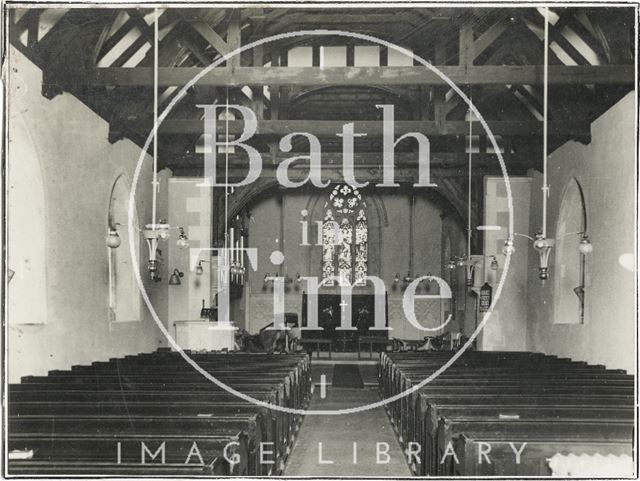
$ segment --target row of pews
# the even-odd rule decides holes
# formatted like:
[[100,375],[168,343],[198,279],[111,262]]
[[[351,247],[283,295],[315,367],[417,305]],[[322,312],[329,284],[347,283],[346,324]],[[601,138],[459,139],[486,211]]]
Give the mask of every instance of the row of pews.
[[[158,475],[197,476],[214,475],[267,476],[281,473],[301,421],[301,416],[268,408],[236,397],[198,373],[177,353],[165,349],[157,352],[97,362],[89,366],[75,366],[69,371],[50,371],[48,376],[25,376],[21,383],[8,385],[8,473],[14,475]],[[310,366],[307,354],[277,355],[250,353],[189,353],[191,358],[221,382],[246,395],[272,405],[298,409],[306,409],[310,395]]]
[[[556,455],[604,455],[630,463],[633,449],[634,417],[634,378],[626,372],[536,353],[520,352],[466,352],[451,366],[423,387],[387,405],[387,411],[405,451],[414,474],[434,476],[546,476],[553,474],[548,461]],[[449,352],[382,353],[379,381],[383,396],[387,398],[412,388],[443,366],[453,355]]]

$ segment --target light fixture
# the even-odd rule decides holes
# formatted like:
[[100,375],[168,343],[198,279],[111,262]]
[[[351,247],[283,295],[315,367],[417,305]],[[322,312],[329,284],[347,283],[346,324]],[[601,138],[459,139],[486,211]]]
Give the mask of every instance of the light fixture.
[[396,273],[394,277],[394,284],[396,284],[400,282],[400,278],[398,273]]
[[188,247],[189,247],[189,240],[184,231],[183,227],[179,227],[179,235],[177,241],[177,245],[180,249],[184,249]]
[[180,278],[184,277],[184,273],[175,268],[169,280],[169,285],[181,285],[181,281]]
[[450,270],[454,270],[456,267],[456,261],[452,259],[453,260],[449,260],[447,264],[447,268]]
[[538,251],[540,263],[539,272],[539,278],[543,281],[548,280],[548,261],[551,250],[555,243],[554,239],[547,239],[547,206],[549,193],[548,174],[548,99],[549,37],[549,25],[548,14],[549,10],[546,6],[544,9],[544,37],[543,68],[543,131],[542,135],[543,143],[543,147],[542,151],[543,161],[542,198],[542,231],[536,234],[533,244],[534,248]]
[[473,280],[474,270],[476,266],[471,254],[471,244],[472,228],[471,224],[472,210],[471,200],[472,190],[472,168],[473,146],[473,118],[474,116],[472,108],[472,88],[470,85],[469,90],[470,100],[468,113],[469,119],[468,144],[468,168],[467,217],[467,251],[466,258],[461,256],[457,265],[461,267],[465,266],[465,283],[467,287],[473,287]]
[[412,282],[414,280],[412,276],[411,275],[410,270],[405,277],[404,276],[404,280],[403,278],[404,283],[408,284]]
[[118,230],[112,229],[110,227],[108,234],[106,238],[106,243],[109,248],[113,249],[118,248],[121,244],[121,239],[117,231]]
[[[548,262],[552,248],[553,248],[558,240],[570,235],[580,235],[580,240],[578,246],[579,252],[584,255],[588,255],[593,251],[593,247],[587,235],[584,231],[567,233],[561,236],[557,239],[550,239],[546,238],[544,233],[541,229],[533,238],[527,235],[518,233],[513,233],[514,236],[524,237],[533,242],[533,246],[538,252],[540,261],[539,272],[539,278],[544,281],[548,279],[549,275],[548,266]],[[504,244],[503,255],[513,254],[515,250],[512,239],[507,239]]]
[[184,228],[180,227],[173,228],[162,218],[159,223],[151,224],[147,224],[143,232],[148,247],[149,253],[148,269],[152,280],[157,280],[157,271],[159,266],[159,262],[157,258],[158,244],[158,240],[165,240],[169,238],[171,229],[178,229],[180,233],[177,242],[177,246],[182,249],[188,247],[189,243],[188,238],[184,232]]
[[[170,231],[171,227],[163,218],[157,223],[157,194],[159,190],[158,171],[158,133],[155,131],[153,141],[153,153],[152,158],[153,164],[151,188],[152,196],[151,209],[152,211],[151,216],[152,222],[145,225],[143,232],[149,251],[148,269],[151,279],[157,282],[161,279],[158,274],[158,270],[160,263],[158,256],[159,252],[158,245],[158,240],[167,240],[170,236]],[[158,125],[158,80],[156,74],[153,84],[153,115],[154,125]],[[154,9],[155,15],[153,45],[157,51],[159,34],[158,29],[158,20],[159,16],[158,9]],[[176,227],[180,231],[177,244],[179,248],[185,248],[189,245],[187,236],[186,236],[182,227]],[[158,65],[158,57],[157,52],[153,57],[153,68],[157,73]]]
[[121,239],[118,233],[117,228],[119,224],[115,222],[113,218],[111,212],[108,217],[108,233],[106,239],[106,244],[109,248],[113,249],[118,248],[121,244]]
[[593,252],[593,246],[589,240],[587,235],[584,233],[582,233],[579,245],[579,250],[583,255],[587,255]]
[[204,271],[202,264],[202,262],[204,261],[200,260],[197,265],[195,269],[195,274],[199,276],[203,275]]
[[491,270],[496,271],[498,270],[499,266],[497,259],[495,256],[490,256],[491,260],[490,267]]
[[513,240],[511,239],[506,239],[504,243],[504,246],[502,251],[505,256],[511,255],[515,253],[515,249]]
[[548,279],[548,261],[552,247],[556,244],[554,239],[547,239],[542,232],[537,233],[533,244],[534,248],[538,251],[539,255],[540,262],[539,273],[539,278],[544,281]]
[[302,281],[301,275],[298,273],[296,273],[296,281],[297,283],[301,283]]

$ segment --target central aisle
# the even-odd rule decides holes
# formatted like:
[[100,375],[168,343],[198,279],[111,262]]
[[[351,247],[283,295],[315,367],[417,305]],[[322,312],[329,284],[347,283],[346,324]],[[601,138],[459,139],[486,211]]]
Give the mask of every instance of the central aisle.
[[[301,427],[296,442],[288,460],[284,475],[289,476],[412,476],[383,407],[378,408],[352,414],[325,416],[306,416]],[[314,410],[327,409],[331,410],[349,408],[369,404],[380,399],[376,389],[327,388],[325,399],[320,398],[320,390],[317,385],[308,409]],[[381,454],[378,460],[376,453],[377,442],[381,453],[387,451],[387,456]],[[354,464],[354,441],[356,445],[356,461]],[[321,460],[326,462],[333,461],[333,464],[320,464]]]

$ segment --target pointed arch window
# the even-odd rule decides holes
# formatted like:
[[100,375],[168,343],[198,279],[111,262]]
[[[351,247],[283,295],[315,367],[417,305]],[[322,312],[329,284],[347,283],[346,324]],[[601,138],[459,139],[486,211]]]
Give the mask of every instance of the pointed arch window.
[[118,230],[121,240],[121,245],[118,249],[107,248],[108,261],[109,303],[109,317],[111,322],[137,322],[141,320],[141,300],[129,249],[129,235],[134,237],[133,244],[137,248],[140,242],[136,210],[133,214],[134,220],[134,228],[130,233],[127,227],[128,221],[128,215],[129,183],[122,173],[116,179],[112,187],[109,203],[107,232],[116,226],[121,226]]
[[[322,276],[323,280],[337,275],[345,285],[364,285],[367,274],[368,252],[368,227],[366,213],[366,204],[358,190],[346,184],[338,184],[332,191],[324,207],[324,213],[322,231],[323,246],[322,267]],[[334,285],[333,280],[326,280],[325,285]]]
[[556,230],[555,263],[555,299],[554,303],[555,313],[554,324],[583,324],[585,320],[586,273],[587,269],[586,256],[579,251],[580,238],[579,233],[586,231],[586,209],[584,196],[582,188],[576,179],[572,179],[566,189],[562,199]]

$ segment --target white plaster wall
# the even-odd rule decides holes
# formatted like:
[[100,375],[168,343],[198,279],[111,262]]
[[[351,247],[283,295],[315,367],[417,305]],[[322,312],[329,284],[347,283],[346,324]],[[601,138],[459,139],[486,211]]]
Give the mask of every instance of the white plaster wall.
[[[501,294],[486,324],[478,337],[478,348],[482,350],[521,351],[526,349],[527,311],[528,251],[531,247],[526,238],[517,235],[514,240],[515,251],[511,258]],[[502,253],[504,242],[508,235],[508,216],[509,210],[506,184],[503,177],[486,177],[485,182],[485,225],[500,226],[500,230],[488,230],[484,232],[484,256],[495,256],[500,266],[496,272],[489,269],[490,261],[487,257],[484,281],[492,285],[494,297],[497,292],[497,285],[504,273],[505,257]],[[515,233],[529,234],[530,179],[521,177],[509,177],[509,183],[511,190]],[[482,322],[485,313],[478,313],[478,323]]]
[[202,260],[203,274],[199,275],[190,270],[190,255],[200,249],[211,249],[211,212],[212,206],[211,193],[212,189],[208,187],[198,187],[202,182],[202,178],[175,178],[169,179],[169,211],[168,220],[170,225],[183,227],[189,239],[189,248],[183,249],[178,248],[175,241],[177,235],[176,230],[168,244],[168,268],[167,280],[175,268],[182,272],[184,276],[181,280],[181,285],[169,286],[169,319],[171,326],[170,332],[174,332],[173,327],[173,322],[179,320],[201,320],[200,314],[203,300],[208,308],[213,300],[210,289],[211,262],[212,251],[202,251],[197,259]]
[[[610,368],[621,368],[633,373],[636,360],[634,352],[636,308],[635,297],[636,288],[635,259],[630,270],[620,263],[620,255],[635,253],[636,216],[635,211],[637,197],[635,187],[637,175],[635,129],[635,93],[630,93],[592,124],[592,141],[588,146],[571,141],[554,152],[549,158],[549,175],[551,187],[548,210],[549,220],[549,236],[555,235],[557,220],[564,189],[574,176],[583,188],[587,213],[588,234],[594,248],[587,260],[587,270],[584,325],[553,324],[553,284],[556,273],[550,268],[550,280],[543,286],[537,277],[538,255],[530,248],[528,286],[528,308],[529,316],[528,347],[532,350],[603,364]],[[535,172],[533,176],[530,232],[535,232],[541,225],[541,199],[539,194],[542,183],[541,174]],[[549,264],[552,268],[554,263],[551,257]]]
[[[107,140],[108,124],[73,96],[66,93],[49,100],[41,96],[42,72],[12,47],[8,50],[8,122],[9,126],[8,169],[20,161],[19,153],[25,151],[24,147],[12,145],[12,127],[18,119],[26,125],[39,159],[44,179],[46,231],[46,278],[47,306],[46,323],[39,325],[7,324],[8,380],[16,383],[22,375],[45,374],[51,369],[67,369],[74,365],[145,351],[151,351],[163,344],[161,335],[143,306],[142,321],[115,324],[108,321],[108,289],[106,231],[109,195],[114,180],[123,172],[130,180],[140,153],[139,148],[127,140],[111,144]],[[137,209],[141,224],[149,222],[151,207],[151,164],[148,157],[143,169],[137,194]],[[161,317],[166,315],[166,273],[162,272],[164,282],[147,286],[152,301],[156,301]],[[140,257],[143,269],[147,259],[147,249],[143,244]],[[11,264],[11,251],[7,255]]]

